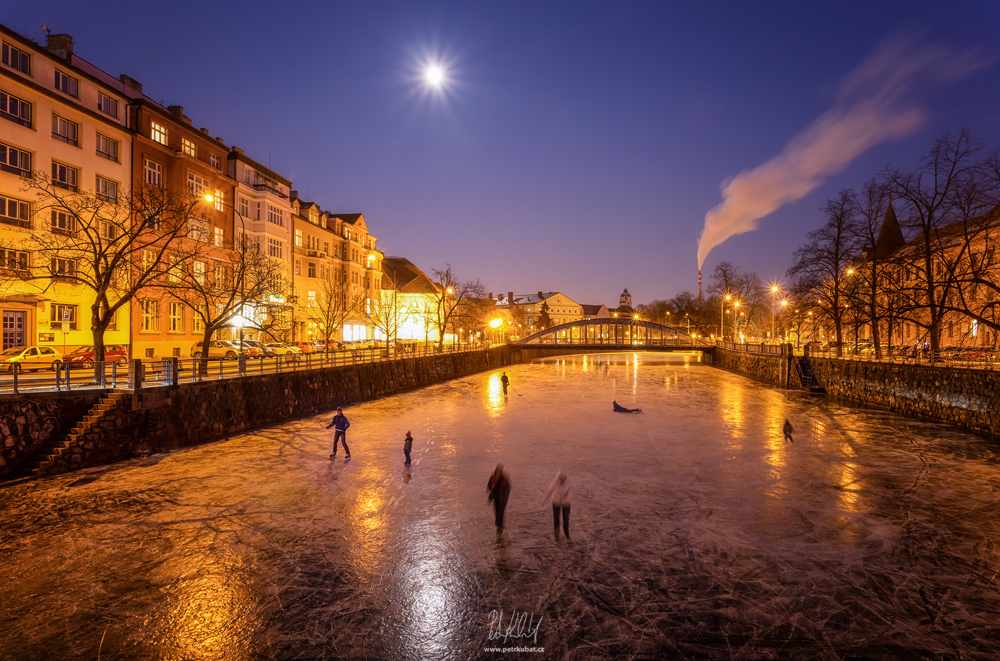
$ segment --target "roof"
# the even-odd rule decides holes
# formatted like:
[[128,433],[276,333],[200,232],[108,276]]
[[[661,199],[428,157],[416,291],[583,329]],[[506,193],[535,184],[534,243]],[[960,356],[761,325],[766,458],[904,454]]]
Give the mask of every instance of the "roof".
[[874,259],[884,259],[906,244],[906,242],[893,207],[890,203],[884,219],[874,247]]
[[[514,305],[531,305],[539,303],[560,293],[558,292],[539,292],[534,294],[518,294],[514,295],[513,302]],[[506,306],[511,304],[504,295],[496,304]]]
[[384,275],[383,285],[388,284],[385,278],[395,285],[395,290],[401,293],[432,294],[437,295],[441,289],[432,280],[409,260],[401,257],[385,257],[381,263],[381,268]]
[[583,315],[596,315],[600,313],[602,308],[605,308],[604,304],[588,305],[590,304],[581,304],[582,310]]

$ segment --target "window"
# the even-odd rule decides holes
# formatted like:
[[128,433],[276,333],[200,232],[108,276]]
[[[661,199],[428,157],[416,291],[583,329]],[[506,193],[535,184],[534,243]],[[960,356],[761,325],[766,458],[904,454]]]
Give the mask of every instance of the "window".
[[115,182],[97,175],[95,192],[98,198],[106,202],[113,203],[117,203],[118,184]]
[[25,74],[30,75],[30,58],[29,54],[5,42],[2,45],[2,63],[20,71]]
[[325,241],[323,243],[323,251],[325,254],[329,254],[329,242]]
[[179,302],[170,302],[168,306],[168,332],[176,333],[183,332],[183,311],[184,305]]
[[142,331],[147,332],[159,332],[159,301],[152,299],[146,299],[141,301],[142,317]]
[[244,182],[247,184],[252,184],[254,179],[253,175],[253,171],[245,167],[244,170]]
[[283,212],[278,208],[268,204],[268,221],[279,226],[283,227]]
[[190,218],[188,222],[188,228],[187,237],[197,241],[208,242],[210,239],[209,223],[196,218]]
[[52,276],[57,278],[63,276],[72,276],[75,274],[76,268],[75,260],[53,257],[50,261],[50,269]]
[[50,306],[50,329],[60,329],[63,321],[67,322],[70,329],[77,330],[77,305],[52,303]]
[[283,258],[283,246],[281,241],[273,238],[268,238],[268,253],[270,257],[280,258],[279,259]]
[[188,172],[187,180],[189,193],[196,197],[203,197],[208,188],[208,180],[192,172]]
[[141,266],[144,272],[148,272],[155,268],[157,261],[157,255],[156,251],[143,249],[141,252]]
[[119,158],[119,145],[118,141],[98,133],[97,134],[97,146],[96,151],[97,155],[112,161],[118,162]]
[[216,227],[214,229],[214,245],[217,247],[223,247],[225,243],[225,235],[224,228]]
[[146,184],[157,187],[162,187],[163,176],[163,169],[162,165],[144,158],[144,179]]
[[222,167],[221,162],[221,157],[216,154],[210,154],[209,158],[210,164],[212,167],[220,171],[221,171]]
[[307,307],[313,308],[317,306],[316,299],[316,291],[307,291]]
[[308,277],[315,278],[316,276],[316,266],[315,262],[308,262],[307,269]]
[[75,218],[64,210],[51,209],[51,229],[53,232],[66,233],[72,232],[75,228]]
[[198,306],[192,309],[193,329],[192,327],[193,332],[198,333],[204,333],[203,321],[201,313],[202,306]]
[[231,285],[231,276],[229,266],[225,263],[218,260],[215,264],[215,271],[214,284],[216,289],[228,289]]
[[154,121],[151,121],[150,128],[150,136],[152,140],[165,145],[167,144],[167,129]]
[[249,204],[248,200],[244,198],[239,198],[239,214],[245,218],[250,216],[249,208]]
[[54,78],[55,82],[54,83],[56,89],[75,97],[78,97],[78,80],[56,69]]
[[31,126],[31,104],[5,92],[0,92],[0,114],[3,118],[25,126]]
[[179,256],[174,254],[169,257],[169,267],[167,270],[167,277],[169,282],[176,283],[181,282],[182,270],[181,260]]
[[314,213],[315,212],[310,212],[309,215],[309,219],[312,224],[317,225],[318,225],[318,221],[319,217],[318,214]]
[[295,260],[294,271],[295,275],[300,275],[300,262],[299,260]]
[[52,177],[54,185],[58,187],[73,191],[77,191],[78,181],[78,169],[55,162],[52,162]]
[[217,189],[214,193],[214,206],[217,211],[225,211],[225,193],[222,191]]
[[0,249],[0,269],[6,269],[10,271],[27,271],[29,267],[29,255],[26,251],[8,250]]
[[302,230],[296,229],[294,232],[294,236],[295,246],[299,247],[303,247],[303,235]]
[[52,119],[52,137],[77,147],[78,146],[79,128],[78,124],[57,115],[53,114]]
[[100,92],[98,94],[98,108],[101,112],[117,118],[118,116],[118,101]]
[[197,157],[197,148],[196,144],[186,138],[182,138],[181,142],[182,148],[183,153],[192,157]]
[[27,177],[31,176],[31,153],[18,149],[14,147],[0,143],[0,170],[1,170]]
[[117,237],[117,228],[112,222],[100,221],[99,224],[99,235],[102,239],[113,242]]
[[195,280],[204,287],[205,283],[206,263],[201,261],[197,260],[193,262],[193,272]]

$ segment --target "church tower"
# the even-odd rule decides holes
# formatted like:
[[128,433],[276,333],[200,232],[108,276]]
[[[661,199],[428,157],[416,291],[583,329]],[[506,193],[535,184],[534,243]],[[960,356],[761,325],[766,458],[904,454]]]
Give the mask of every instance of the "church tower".
[[626,307],[632,309],[632,298],[627,289],[625,288],[619,299],[619,307],[621,308]]

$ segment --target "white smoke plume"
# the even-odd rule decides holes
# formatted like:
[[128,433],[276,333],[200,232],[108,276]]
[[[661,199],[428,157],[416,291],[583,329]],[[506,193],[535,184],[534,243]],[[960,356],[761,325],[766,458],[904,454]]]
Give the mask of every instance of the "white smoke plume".
[[879,143],[904,137],[916,131],[926,115],[913,98],[916,86],[939,85],[966,77],[990,62],[977,53],[955,54],[939,46],[917,47],[914,38],[897,36],[887,41],[841,83],[834,106],[794,137],[777,156],[751,170],[742,172],[721,185],[723,201],[706,214],[704,228],[698,242],[698,264],[700,270],[710,251],[731,237],[757,229],[760,219],[786,204],[804,197],[833,175],[843,170],[857,157]]

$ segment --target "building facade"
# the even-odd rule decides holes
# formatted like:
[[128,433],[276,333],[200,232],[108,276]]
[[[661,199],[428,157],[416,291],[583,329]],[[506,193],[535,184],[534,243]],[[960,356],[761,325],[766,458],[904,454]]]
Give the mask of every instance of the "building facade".
[[[59,276],[87,266],[70,260],[54,260],[49,264],[37,263],[39,256],[26,249],[34,233],[73,232],[72,219],[32,190],[31,183],[48,179],[57,191],[91,193],[111,205],[128,192],[131,178],[131,136],[128,124],[128,100],[123,83],[100,71],[74,54],[70,35],[49,35],[44,48],[1,26],[2,54],[0,61],[0,238],[3,281],[0,297],[3,322],[3,348],[35,344],[52,346],[60,351],[91,344],[91,307],[96,299],[93,291],[82,285],[70,284]],[[128,313],[121,311],[105,335],[105,342],[125,344],[128,340]],[[22,279],[27,273],[52,275],[40,280]]]

